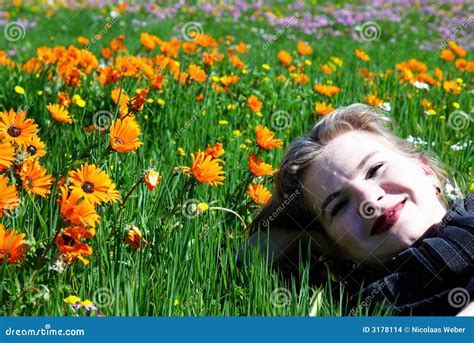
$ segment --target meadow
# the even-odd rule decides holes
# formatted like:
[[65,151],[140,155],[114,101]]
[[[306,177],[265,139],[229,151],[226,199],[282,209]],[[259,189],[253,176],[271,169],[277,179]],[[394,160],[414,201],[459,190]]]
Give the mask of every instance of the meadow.
[[[443,192],[454,199],[473,190],[472,159],[472,75],[474,65],[468,33],[472,26],[468,2],[423,4],[403,0],[388,6],[378,2],[286,2],[265,3],[225,2],[218,4],[201,2],[157,3],[71,2],[15,1],[3,4],[0,14],[0,155],[0,315],[29,316],[116,316],[140,316],[343,315],[343,283],[332,282],[320,287],[309,282],[309,262],[300,261],[300,275],[288,281],[255,253],[249,266],[237,268],[236,254],[245,241],[252,218],[271,197],[272,176],[287,146],[335,108],[357,102],[367,103],[397,120],[396,133],[428,153],[435,154],[445,163],[448,175]],[[362,306],[354,316],[369,313]],[[368,314],[389,314],[380,309]]]

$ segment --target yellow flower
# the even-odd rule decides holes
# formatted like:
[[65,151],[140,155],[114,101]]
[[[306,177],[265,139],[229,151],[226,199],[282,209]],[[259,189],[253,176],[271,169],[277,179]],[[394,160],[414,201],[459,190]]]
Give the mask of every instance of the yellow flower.
[[160,99],[157,99],[158,104],[161,106],[165,105],[165,101],[163,99],[159,98]]
[[180,304],[180,301],[177,299],[175,299],[173,305],[176,306]]
[[83,99],[80,99],[76,100],[76,103],[79,107],[84,108],[86,104],[86,103]]
[[460,108],[460,104],[456,102],[453,102],[452,106],[457,109],[459,109]]
[[219,120],[218,124],[221,125],[227,125],[229,122],[226,120]]
[[40,96],[44,93],[42,92],[44,91],[40,90],[38,92],[37,90],[37,95]]
[[233,130],[233,134],[236,136],[241,136],[241,131],[239,130]]
[[181,147],[178,147],[178,154],[182,156],[186,156],[185,150]]
[[80,298],[76,296],[71,295],[66,298],[62,300],[65,302],[71,304],[75,304],[81,302],[81,299]]
[[306,61],[305,59],[305,64],[309,66],[313,65],[312,64],[312,61],[307,59]]
[[270,65],[266,64],[262,64],[262,68],[266,70],[270,70]]
[[21,94],[21,95],[25,94],[25,92],[24,88],[21,88],[23,87],[17,85],[14,89],[16,93]]
[[470,187],[470,191],[473,192],[474,190],[474,183],[471,183]]
[[200,213],[207,211],[209,209],[209,205],[205,203],[199,203],[196,207],[197,212]]

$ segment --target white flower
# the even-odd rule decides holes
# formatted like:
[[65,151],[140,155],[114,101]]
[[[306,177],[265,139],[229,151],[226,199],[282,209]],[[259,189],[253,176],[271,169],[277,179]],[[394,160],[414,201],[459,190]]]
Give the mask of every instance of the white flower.
[[385,103],[381,103],[379,106],[379,108],[381,108],[383,110],[387,111],[391,111],[391,106],[389,102],[383,102]]
[[416,88],[420,89],[424,89],[429,90],[429,85],[425,83],[417,81],[415,81],[411,84]]

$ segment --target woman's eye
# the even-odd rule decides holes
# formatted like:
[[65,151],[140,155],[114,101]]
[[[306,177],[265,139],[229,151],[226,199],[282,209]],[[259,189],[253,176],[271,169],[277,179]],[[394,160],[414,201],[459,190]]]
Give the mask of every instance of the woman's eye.
[[346,199],[342,201],[341,201],[335,205],[331,213],[332,218],[333,217],[336,216],[341,209],[348,203],[348,200]]
[[374,176],[379,168],[383,166],[383,163],[380,163],[374,166],[374,167],[370,169],[367,175],[367,178],[370,178]]

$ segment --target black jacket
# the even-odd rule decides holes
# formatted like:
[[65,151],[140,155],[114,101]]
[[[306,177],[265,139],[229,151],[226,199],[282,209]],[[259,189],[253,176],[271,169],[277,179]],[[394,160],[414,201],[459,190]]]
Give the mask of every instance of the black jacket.
[[357,306],[373,306],[378,303],[393,308],[393,315],[421,315],[425,316],[436,315],[448,316],[455,315],[461,310],[462,306],[474,301],[474,193],[471,192],[465,199],[455,202],[445,215],[440,223],[433,226],[418,240],[411,247],[394,257],[388,267],[392,273],[370,284],[363,290],[355,294],[350,298],[348,311],[352,310]]

